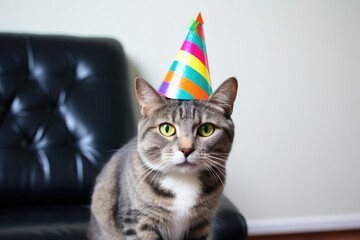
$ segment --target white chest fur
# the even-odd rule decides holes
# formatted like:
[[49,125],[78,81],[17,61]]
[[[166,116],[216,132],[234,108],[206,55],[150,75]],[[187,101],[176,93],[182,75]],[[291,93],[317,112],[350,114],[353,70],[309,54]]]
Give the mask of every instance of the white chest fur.
[[171,191],[175,194],[175,200],[172,209],[174,215],[173,224],[166,230],[168,235],[175,239],[182,239],[184,232],[188,229],[190,221],[191,208],[196,204],[197,199],[200,192],[200,183],[198,177],[194,175],[185,175],[180,173],[178,174],[172,174],[167,176],[162,180],[161,185],[162,187]]

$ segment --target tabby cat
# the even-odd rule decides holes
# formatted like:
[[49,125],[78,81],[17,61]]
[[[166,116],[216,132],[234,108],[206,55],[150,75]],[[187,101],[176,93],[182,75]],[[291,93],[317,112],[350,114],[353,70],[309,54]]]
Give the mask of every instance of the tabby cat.
[[138,125],[138,136],[122,148],[117,151],[98,176],[93,195],[91,209],[92,214],[88,237],[93,240],[120,240],[125,239],[156,240],[211,239],[211,223],[224,189],[226,160],[230,152],[234,136],[234,127],[231,115],[237,91],[237,79],[229,78],[212,94],[208,100],[177,100],[167,99],[159,95],[144,79],[136,78],[136,95],[141,108],[142,118]]

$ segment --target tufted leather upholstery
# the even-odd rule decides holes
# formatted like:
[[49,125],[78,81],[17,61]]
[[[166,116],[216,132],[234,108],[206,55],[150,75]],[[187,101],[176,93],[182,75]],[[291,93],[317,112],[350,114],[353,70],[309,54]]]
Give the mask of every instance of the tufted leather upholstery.
[[[89,199],[96,175],[114,151],[136,134],[136,128],[130,101],[126,59],[121,45],[116,40],[101,38],[84,38],[64,36],[54,36],[0,33],[0,239],[42,239],[53,240],[58,239],[77,240],[86,239],[85,231],[89,216]],[[218,229],[216,235],[218,239],[246,239],[246,223],[235,207],[225,198],[222,203],[217,220]]]
[[64,202],[82,202],[87,199],[95,177],[113,149],[117,148],[136,133],[129,100],[126,61],[120,44],[111,39],[89,39],[66,37],[59,37],[1,34],[0,39],[0,178],[0,204],[9,204]]

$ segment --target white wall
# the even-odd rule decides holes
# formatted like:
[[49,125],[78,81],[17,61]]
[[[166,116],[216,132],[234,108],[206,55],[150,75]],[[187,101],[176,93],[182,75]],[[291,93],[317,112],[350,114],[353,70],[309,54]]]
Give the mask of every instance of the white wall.
[[215,87],[228,77],[233,75],[239,78],[239,91],[233,118],[236,125],[236,138],[228,166],[228,178],[226,192],[248,219],[251,228],[275,219],[325,219],[329,216],[360,216],[360,1],[341,0],[269,1],[254,0],[205,1],[134,0],[130,1],[110,0],[99,1],[91,0],[34,0],[30,1],[12,0],[0,0],[0,31],[47,33],[114,37],[123,43],[132,66],[132,75],[139,74],[150,81],[155,87],[159,86],[187,32],[187,27],[198,11],[202,11],[205,22],[205,30],[212,80]]

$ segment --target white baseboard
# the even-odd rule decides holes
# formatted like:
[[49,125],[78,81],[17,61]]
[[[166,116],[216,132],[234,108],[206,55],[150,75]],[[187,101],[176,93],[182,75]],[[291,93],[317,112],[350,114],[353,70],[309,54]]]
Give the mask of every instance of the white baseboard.
[[247,221],[248,227],[248,231],[250,236],[270,234],[300,233],[309,232],[334,231],[347,230],[360,229],[360,214],[352,214],[350,215],[343,215],[321,216],[310,217],[292,218],[277,219],[259,220],[251,220]]

